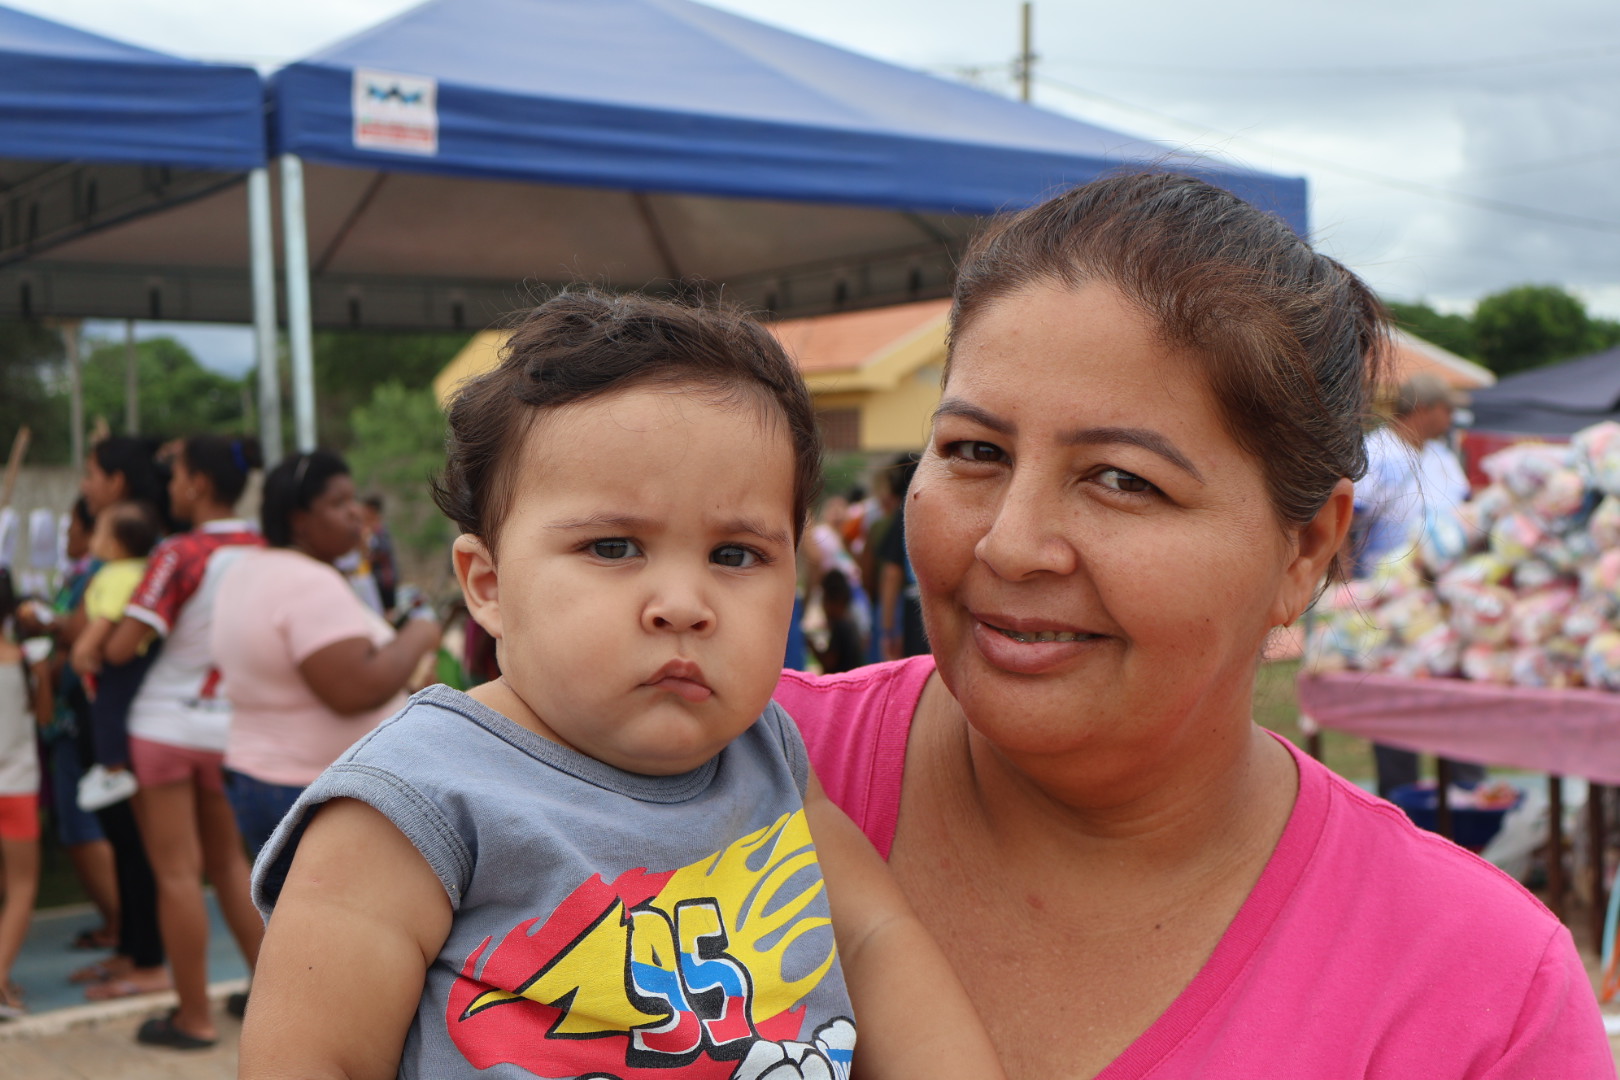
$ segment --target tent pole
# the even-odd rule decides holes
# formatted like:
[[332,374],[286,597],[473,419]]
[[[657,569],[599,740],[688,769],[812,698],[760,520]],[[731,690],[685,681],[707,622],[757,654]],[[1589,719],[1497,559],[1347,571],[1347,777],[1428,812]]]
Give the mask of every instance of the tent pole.
[[283,208],[283,224],[289,341],[290,345],[297,449],[302,453],[316,449],[316,434],[310,287],[302,162],[296,155],[286,154],[281,157]]
[[62,322],[60,330],[68,363],[70,386],[70,411],[72,463],[75,473],[83,472],[86,449],[80,339],[81,324],[76,319]]
[[139,392],[137,353],[135,338],[135,323],[133,319],[125,319],[125,418],[126,434],[133,436],[139,434],[138,390]]
[[264,461],[272,466],[283,457],[279,374],[277,352],[277,320],[270,180],[267,166],[249,171],[248,187],[252,290],[259,405],[259,440]]

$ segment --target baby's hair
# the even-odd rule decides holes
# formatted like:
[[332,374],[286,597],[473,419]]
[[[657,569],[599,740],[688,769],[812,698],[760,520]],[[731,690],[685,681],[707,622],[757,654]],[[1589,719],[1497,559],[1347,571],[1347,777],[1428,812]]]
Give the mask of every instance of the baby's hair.
[[162,537],[162,528],[157,512],[151,505],[143,501],[127,500],[112,504],[102,511],[109,517],[111,535],[130,558],[146,558]]
[[611,295],[589,287],[565,291],[517,318],[498,367],[461,385],[448,412],[447,465],[432,486],[436,504],[463,532],[479,537],[492,553],[513,496],[516,463],[527,432],[543,412],[642,386],[701,388],[714,401],[759,403],[785,421],[795,457],[794,521],[802,529],[819,486],[821,443],[810,395],[792,361],[768,330],[735,310],[717,305],[664,300],[637,294]]

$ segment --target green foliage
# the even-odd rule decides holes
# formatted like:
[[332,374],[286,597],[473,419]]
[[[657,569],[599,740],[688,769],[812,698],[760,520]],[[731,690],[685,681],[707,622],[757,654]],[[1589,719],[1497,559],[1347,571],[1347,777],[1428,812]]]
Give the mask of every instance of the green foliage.
[[430,387],[411,388],[392,380],[376,387],[366,402],[351,414],[353,444],[347,456],[357,484],[362,492],[380,491],[387,500],[387,520],[397,544],[424,558],[443,552],[452,536],[451,527],[434,506],[428,488],[429,478],[444,467],[445,420]]
[[467,333],[383,333],[371,331],[325,331],[314,335],[318,433],[320,444],[344,452],[359,446],[360,434],[354,422],[359,410],[373,400],[374,391],[391,382],[408,388],[429,390],[433,378],[470,339]]
[[1458,314],[1442,314],[1422,301],[1414,303],[1385,302],[1395,323],[1408,332],[1464,358],[1477,359],[1477,354],[1472,321],[1466,316]]
[[860,484],[867,469],[867,461],[864,455],[857,453],[844,453],[825,456],[823,460],[823,494],[828,495],[844,495],[852,488]]
[[1555,285],[1522,285],[1480,299],[1473,320],[1481,360],[1500,376],[1601,349],[1602,329],[1595,331],[1582,301]]
[[56,331],[40,322],[0,322],[0,463],[8,452],[17,429],[26,425],[31,429],[32,440],[26,461],[32,464],[67,464],[72,457],[62,340]]
[[[157,337],[135,343],[139,431],[163,437],[179,437],[202,433],[239,434],[255,426],[250,400],[244,397],[244,382],[203,367],[186,347],[170,337]],[[93,342],[82,366],[85,423],[94,428],[98,417],[105,419],[111,431],[124,431],[126,391],[126,345],[122,342]]]

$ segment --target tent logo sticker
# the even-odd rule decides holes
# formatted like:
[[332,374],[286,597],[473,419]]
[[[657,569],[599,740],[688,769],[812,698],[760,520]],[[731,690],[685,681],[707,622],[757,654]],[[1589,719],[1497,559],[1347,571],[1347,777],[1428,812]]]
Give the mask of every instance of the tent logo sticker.
[[438,151],[437,83],[435,79],[356,68],[353,75],[353,140],[356,148],[433,155]]

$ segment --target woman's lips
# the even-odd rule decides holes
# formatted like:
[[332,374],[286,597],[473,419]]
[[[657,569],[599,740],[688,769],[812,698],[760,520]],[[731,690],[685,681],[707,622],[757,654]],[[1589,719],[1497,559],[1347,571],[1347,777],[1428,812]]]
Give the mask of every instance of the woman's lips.
[[1058,667],[1096,648],[1107,637],[1077,629],[1008,618],[974,617],[972,633],[976,647],[992,666],[1015,674],[1040,674]]
[[714,693],[704,680],[700,666],[690,661],[678,659],[665,663],[644,685],[672,693],[689,702],[700,703],[709,699]]

